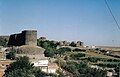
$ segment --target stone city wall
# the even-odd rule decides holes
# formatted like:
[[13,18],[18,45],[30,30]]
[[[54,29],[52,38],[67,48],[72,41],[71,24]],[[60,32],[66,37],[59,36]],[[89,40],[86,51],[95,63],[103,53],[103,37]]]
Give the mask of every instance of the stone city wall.
[[37,45],[37,31],[35,30],[26,30],[22,31],[22,33],[16,34],[14,34],[10,35],[9,42],[8,41],[8,46],[15,46],[28,45]]

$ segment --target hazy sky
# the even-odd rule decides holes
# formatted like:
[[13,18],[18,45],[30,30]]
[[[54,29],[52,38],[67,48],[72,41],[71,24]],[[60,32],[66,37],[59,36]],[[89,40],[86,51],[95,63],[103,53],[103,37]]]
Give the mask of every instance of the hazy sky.
[[[84,42],[85,42],[86,45],[111,45],[120,46],[120,31],[117,27],[114,21],[105,4],[104,0],[0,0],[0,35],[7,35],[20,32],[25,29],[37,29],[38,33],[38,36],[44,36],[48,38],[48,39],[61,40],[66,40],[70,41],[75,40],[80,40]],[[115,16],[119,24],[120,24],[120,0],[107,0],[109,5],[110,5]]]

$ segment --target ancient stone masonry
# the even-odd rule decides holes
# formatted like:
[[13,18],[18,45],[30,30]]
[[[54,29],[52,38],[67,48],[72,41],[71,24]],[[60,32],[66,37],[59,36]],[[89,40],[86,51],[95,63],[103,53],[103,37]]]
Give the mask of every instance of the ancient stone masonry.
[[9,42],[8,41],[8,46],[15,46],[28,45],[37,45],[37,31],[35,30],[26,30],[22,31],[22,33],[16,34],[14,34],[10,35]]

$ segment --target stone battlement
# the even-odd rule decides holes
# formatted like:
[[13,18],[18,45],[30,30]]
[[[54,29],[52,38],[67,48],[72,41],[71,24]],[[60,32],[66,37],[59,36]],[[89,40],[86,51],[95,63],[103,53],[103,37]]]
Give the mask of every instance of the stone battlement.
[[14,34],[10,35],[9,42],[8,41],[8,46],[15,46],[28,45],[37,45],[37,30],[26,30],[22,31],[22,33],[16,34]]

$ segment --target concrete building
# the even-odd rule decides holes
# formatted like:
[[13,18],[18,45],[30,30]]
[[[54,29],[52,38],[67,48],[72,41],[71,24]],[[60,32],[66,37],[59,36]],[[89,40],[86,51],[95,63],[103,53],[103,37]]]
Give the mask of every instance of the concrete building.
[[43,59],[45,60],[40,60],[37,62],[33,62],[34,66],[36,67],[40,67],[41,70],[47,73],[56,73],[57,69],[59,68],[56,63],[51,63],[46,59],[47,60]]

